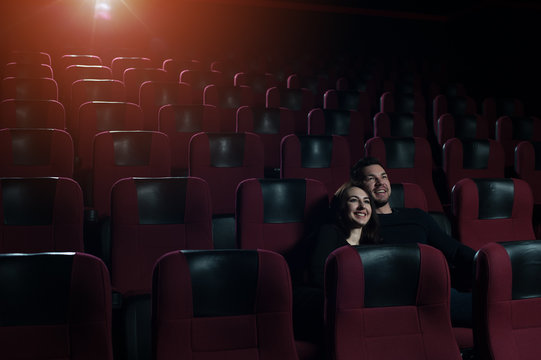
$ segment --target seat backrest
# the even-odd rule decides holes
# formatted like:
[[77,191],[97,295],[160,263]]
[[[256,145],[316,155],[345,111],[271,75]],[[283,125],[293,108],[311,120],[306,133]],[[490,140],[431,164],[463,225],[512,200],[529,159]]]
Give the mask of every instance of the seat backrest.
[[302,273],[309,248],[305,241],[320,224],[328,209],[328,199],[326,186],[319,181],[311,179],[247,179],[239,184],[237,191],[236,210],[236,220],[238,247],[242,249],[264,249],[274,251],[283,255],[288,262],[294,283],[302,281]]
[[541,291],[539,278],[541,258],[541,242],[534,240],[512,242],[490,243],[482,247],[476,255],[476,267],[474,287],[474,325],[475,347],[479,357],[497,360],[516,360],[530,358],[534,359],[541,357],[541,347],[536,339],[541,335],[541,320],[537,314],[537,310],[541,303],[540,295]]
[[401,114],[408,113],[417,113],[425,122],[425,129],[426,127],[426,104],[422,93],[418,92],[409,93],[385,92],[380,97],[380,112],[387,113],[397,113]]
[[129,68],[148,68],[153,67],[152,60],[146,57],[128,56],[121,56],[119,57],[115,57],[111,62],[111,66],[113,78],[114,79],[122,81],[123,77],[124,71]]
[[31,64],[23,63],[12,62],[5,65],[4,68],[3,77],[35,78],[54,78],[53,74],[53,70],[51,66],[46,64],[42,64],[32,63]]
[[445,359],[460,360],[461,356],[452,331],[449,310],[450,278],[446,260],[442,253],[433,247],[421,244],[403,244],[399,245],[344,246],[329,254],[325,268],[325,290],[327,330],[329,349],[334,359],[349,359],[357,357],[375,359]]
[[59,85],[60,97],[65,105],[69,107],[68,102],[70,101],[71,93],[72,83],[78,80],[87,79],[112,79],[112,72],[109,67],[100,65],[70,65],[64,69],[61,75],[57,77]]
[[58,86],[56,80],[49,78],[22,78],[8,77],[1,80],[1,95],[0,100],[11,99],[24,100],[22,99],[35,100],[58,100]]
[[143,68],[139,67],[133,68],[130,67],[123,71],[123,80],[126,90],[126,100],[134,103],[139,104],[139,99],[140,87],[144,82],[149,81],[168,81],[168,76],[166,71],[160,68],[151,68],[147,67]]
[[524,141],[531,141],[536,142],[541,141],[541,119],[537,117],[523,116],[501,116],[496,122],[496,140],[501,143],[505,153],[505,162],[506,166],[511,167],[514,165],[515,155],[515,149],[519,142]]
[[143,130],[143,114],[141,108],[136,104],[125,102],[99,101],[91,101],[81,105],[79,109],[77,132],[74,137],[76,148],[77,167],[76,172],[81,172],[89,171],[93,165],[92,157],[94,136],[102,131]]
[[197,178],[165,178],[124,178],[115,183],[112,190],[111,211],[112,234],[111,275],[113,289],[123,294],[150,293],[153,266],[158,258],[168,252],[181,249],[212,249],[212,213],[209,188],[204,180]]
[[183,70],[201,70],[201,62],[197,60],[193,59],[180,59],[170,58],[164,60],[162,64],[162,68],[168,73],[170,80],[178,82],[180,74]]
[[216,107],[220,113],[220,132],[235,132],[236,128],[236,124],[237,110],[243,106],[254,106],[252,90],[247,86],[219,86],[211,84],[205,87],[203,94],[203,103],[216,106]]
[[112,360],[111,315],[111,288],[107,269],[103,262],[93,256],[82,253],[41,253],[37,254],[8,254],[0,255],[0,288],[3,294],[10,293],[0,300],[2,311],[2,319],[0,326],[3,344],[0,350],[1,357],[5,359],[25,358],[30,359],[62,359],[81,360],[90,358]]
[[456,95],[452,96],[441,94],[435,97],[433,101],[433,128],[436,129],[438,128],[438,119],[443,115],[448,113],[453,116],[457,116],[472,115],[477,114],[477,107],[476,103],[474,99],[468,96],[464,95]]
[[70,132],[77,133],[78,118],[79,108],[83,103],[91,101],[115,101],[124,102],[126,98],[124,85],[120,80],[102,79],[84,79],[75,81],[72,85],[71,92],[70,108],[67,111],[67,126]]
[[[364,119],[371,119],[371,106],[369,96],[366,91],[354,90],[335,90],[331,89],[326,91],[324,95],[323,109],[330,109],[353,110],[360,112]],[[373,134],[373,126],[372,121],[365,121],[364,128],[364,135]]]
[[159,260],[154,270],[152,299],[153,335],[155,342],[154,359],[185,358],[196,358],[204,355],[208,360],[230,358],[242,360],[274,359],[297,360],[297,354],[295,349],[291,319],[292,296],[288,268],[284,258],[273,252],[262,250],[215,250],[211,251],[185,251],[169,253]]
[[142,83],[139,89],[139,99],[138,101],[144,113],[144,124],[146,130],[158,130],[159,126],[158,116],[161,107],[167,105],[187,105],[192,104],[192,98],[191,87],[187,84],[180,83],[177,81],[147,81]]
[[73,177],[74,159],[74,146],[71,136],[66,131],[57,129],[43,129],[10,128],[6,129],[0,129],[0,177],[37,177],[50,176]]
[[312,92],[305,88],[297,89],[293,89],[278,87],[274,87],[267,90],[267,107],[272,108],[277,108],[284,107],[289,109],[293,112],[295,119],[295,134],[307,134],[308,126],[308,122],[307,118],[308,114],[315,106],[315,98]]
[[380,112],[375,115],[373,120],[374,136],[387,138],[392,137],[417,137],[426,138],[427,136],[426,120],[422,117],[420,113],[398,113]]
[[523,101],[517,98],[498,98],[488,97],[483,99],[481,107],[482,107],[482,114],[486,119],[489,126],[489,133],[490,137],[493,137],[495,132],[496,122],[501,116],[518,117],[524,117],[525,115],[524,105]]
[[188,174],[189,160],[189,143],[192,136],[200,132],[219,132],[219,114],[215,106],[199,104],[197,105],[165,105],[159,109],[159,131],[168,135],[171,149],[172,173],[173,176],[185,176]]
[[418,137],[404,138],[385,138],[375,137],[368,140],[365,145],[365,152],[366,156],[372,156],[378,158],[387,172],[392,183],[400,183],[405,182],[418,184],[423,190],[427,199],[428,205],[428,210],[432,212],[443,212],[443,208],[434,184],[432,176],[433,163],[430,145],[427,139]]
[[534,200],[534,204],[541,204],[541,189],[539,185],[541,182],[541,142],[536,142],[522,141],[515,147],[515,163],[514,165],[515,171],[518,177],[526,181],[530,186],[533,192]]
[[332,198],[336,190],[344,183],[349,180],[350,158],[350,154],[349,145],[346,138],[336,135],[307,135],[303,136],[289,135],[282,140],[281,149],[281,178],[310,178],[318,180],[325,184],[329,197]]
[[115,182],[122,178],[139,176],[144,177],[170,176],[170,150],[167,135],[160,132],[144,131],[107,131],[96,134],[94,138],[92,180],[92,202],[91,207],[96,211],[98,218],[110,216],[110,207],[111,189]]
[[488,139],[488,126],[485,119],[481,116],[475,114],[457,115],[448,114],[441,115],[437,122],[436,134],[438,143],[442,146],[444,145],[446,141],[452,138],[456,138],[464,140],[477,139]]
[[532,222],[533,204],[533,195],[529,186],[524,180],[505,178],[466,178],[459,181],[455,186],[452,193],[452,205],[454,220],[456,227],[458,240],[474,249],[478,249],[488,242],[527,240],[535,239]]
[[243,85],[251,87],[253,94],[254,106],[266,106],[266,93],[269,88],[275,87],[279,85],[279,82],[273,74],[261,72],[262,73],[254,72],[240,72],[235,75],[234,80],[234,85],[237,86]]
[[218,71],[206,70],[185,70],[180,73],[179,81],[191,85],[192,91],[192,100],[194,104],[198,104],[203,103],[203,93],[206,86],[211,84],[218,85],[222,85],[224,82],[224,77],[222,73]]
[[263,143],[265,160],[264,162],[265,168],[265,173],[270,175],[274,174],[278,174],[280,166],[280,144],[283,137],[294,133],[295,129],[295,121],[291,110],[284,108],[268,108],[259,106],[255,107],[243,106],[237,110],[237,119],[236,132],[252,132],[258,135]]
[[363,117],[360,112],[353,110],[325,109],[317,108],[310,111],[308,115],[308,135],[338,135],[346,138],[348,142],[350,151],[350,160],[352,165],[364,155],[364,145],[365,133],[364,135],[365,122],[370,121],[369,119]]
[[65,130],[66,126],[65,113],[65,108],[61,103],[55,100],[21,100],[10,99],[0,102],[0,128],[52,128]]
[[445,143],[443,147],[443,168],[447,181],[448,191],[451,191],[454,185],[462,178],[497,178],[504,177],[505,164],[503,148],[500,143],[492,139],[478,140],[461,140],[457,138],[452,138]]
[[191,138],[189,146],[189,175],[202,178],[209,184],[212,199],[213,215],[234,214],[235,206],[236,188],[241,181],[250,178],[262,178],[264,174],[264,162],[263,145],[258,135],[246,132],[247,133],[198,133]]
[[12,62],[28,64],[42,64],[51,65],[51,57],[49,53],[37,51],[13,50],[8,54],[7,63]]
[[48,177],[46,178],[0,178],[0,199],[2,208],[0,226],[0,253],[30,253],[52,251],[83,251],[83,200],[81,188],[74,180],[62,177]]
[[389,201],[391,208],[418,208],[424,211],[428,211],[428,206],[425,194],[422,188],[418,184],[412,183],[392,183],[391,186],[391,195]]

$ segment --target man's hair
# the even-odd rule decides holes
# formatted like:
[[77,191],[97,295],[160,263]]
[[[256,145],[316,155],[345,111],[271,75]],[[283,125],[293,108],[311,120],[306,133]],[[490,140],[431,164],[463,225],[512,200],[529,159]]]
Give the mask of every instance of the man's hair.
[[362,171],[365,167],[373,165],[378,165],[383,166],[378,158],[372,157],[371,156],[362,158],[355,163],[351,169],[350,174],[351,182],[355,184],[360,184],[363,180],[363,175]]

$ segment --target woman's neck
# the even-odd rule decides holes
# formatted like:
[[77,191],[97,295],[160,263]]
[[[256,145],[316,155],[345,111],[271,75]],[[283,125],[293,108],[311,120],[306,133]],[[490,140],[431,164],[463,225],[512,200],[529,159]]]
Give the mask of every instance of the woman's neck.
[[349,244],[353,246],[361,244],[360,243],[360,241],[362,232],[362,228],[354,228],[350,230],[350,235],[346,240]]

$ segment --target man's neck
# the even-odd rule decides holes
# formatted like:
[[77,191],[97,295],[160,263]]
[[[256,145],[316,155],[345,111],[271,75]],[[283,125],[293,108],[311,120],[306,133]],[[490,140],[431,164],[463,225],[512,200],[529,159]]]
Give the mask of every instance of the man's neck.
[[377,208],[376,211],[377,214],[391,214],[392,212],[392,208],[391,208],[389,203],[386,203],[386,204]]

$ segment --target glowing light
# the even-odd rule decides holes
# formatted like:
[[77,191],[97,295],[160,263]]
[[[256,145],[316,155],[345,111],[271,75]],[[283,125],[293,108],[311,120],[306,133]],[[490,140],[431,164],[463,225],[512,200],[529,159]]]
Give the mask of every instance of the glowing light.
[[95,4],[94,15],[95,19],[111,20],[111,9],[110,0],[96,0]]

